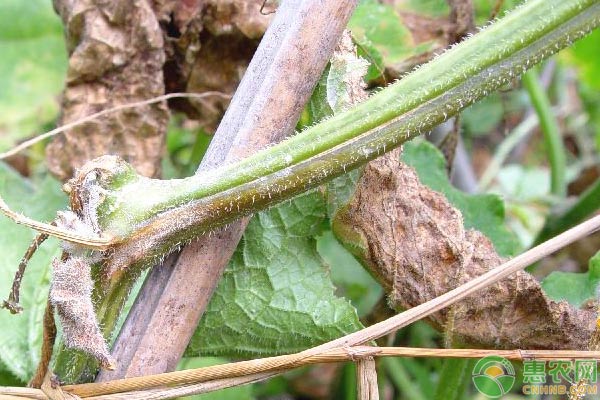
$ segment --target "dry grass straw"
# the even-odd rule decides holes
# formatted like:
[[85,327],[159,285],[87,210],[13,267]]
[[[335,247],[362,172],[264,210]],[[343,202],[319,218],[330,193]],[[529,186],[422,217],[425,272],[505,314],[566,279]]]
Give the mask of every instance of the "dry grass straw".
[[158,103],[171,99],[178,98],[184,98],[201,99],[216,96],[227,98],[231,98],[231,95],[216,91],[208,91],[201,93],[171,93],[155,97],[141,101],[123,104],[94,113],[56,128],[23,142],[9,150],[0,154],[0,160],[13,156],[26,149],[44,140],[66,131],[72,128],[94,120],[100,117],[120,111],[141,107],[147,105]]

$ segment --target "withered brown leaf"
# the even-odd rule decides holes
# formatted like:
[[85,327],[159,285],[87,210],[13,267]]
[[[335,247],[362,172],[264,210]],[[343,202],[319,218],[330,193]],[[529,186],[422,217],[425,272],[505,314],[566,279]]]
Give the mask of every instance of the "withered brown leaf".
[[[153,10],[147,1],[109,2],[95,0],[73,1],[55,0],[54,5],[64,22],[70,59],[68,65],[66,88],[63,95],[61,124],[64,124],[113,106],[147,99],[164,94],[163,64],[165,60],[162,32]],[[132,164],[144,176],[155,176],[159,173],[165,133],[169,115],[168,109],[164,103],[160,103],[114,113],[76,127],[54,138],[47,148],[48,168],[63,181],[71,177],[75,169],[83,165],[87,161],[105,154],[117,154]]]
[[[443,195],[421,184],[415,171],[399,161],[399,153],[394,151],[370,163],[365,169],[354,196],[347,206],[341,209],[334,221],[334,229],[341,238],[352,238],[354,252],[360,260],[378,279],[388,293],[391,306],[398,309],[408,309],[434,298],[501,264],[503,260],[497,254],[491,242],[479,231],[464,229],[461,213],[450,204]],[[450,329],[454,340],[466,345],[505,348],[587,349],[596,319],[595,311],[575,309],[565,302],[554,302],[545,295],[536,279],[526,272],[520,272],[464,300],[451,309],[434,314],[429,320],[437,329]]]

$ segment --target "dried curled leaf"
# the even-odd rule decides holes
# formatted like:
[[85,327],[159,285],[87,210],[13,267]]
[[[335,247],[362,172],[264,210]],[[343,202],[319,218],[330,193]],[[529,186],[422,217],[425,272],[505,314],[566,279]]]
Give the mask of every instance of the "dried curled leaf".
[[368,96],[365,90],[366,85],[364,81],[364,77],[367,72],[369,64],[365,59],[357,56],[356,49],[349,31],[345,30],[341,36],[340,41],[335,49],[330,61],[329,69],[326,73],[326,100],[333,113],[337,113],[358,103],[365,100]]
[[[235,91],[258,45],[258,40],[262,37],[274,15],[261,11],[264,0],[220,0],[190,1],[160,0],[154,2],[155,12],[163,28],[165,39],[165,51],[167,58],[165,65],[165,83],[168,91],[202,92],[214,90],[229,94]],[[191,118],[195,119],[208,132],[214,132],[229,103],[226,98],[208,98],[199,100],[177,100],[170,103],[171,107],[184,112]]]
[[[139,0],[128,2],[108,2],[97,0],[72,1],[56,0],[54,4],[64,22],[70,56],[67,75],[67,83],[62,102],[62,124],[67,123],[112,106],[147,99],[164,94],[163,65],[165,60],[162,33],[154,12],[146,0]],[[47,149],[48,166],[52,172],[64,181],[72,176],[74,170],[90,160],[104,154],[118,154],[132,164],[144,176],[155,176],[159,173],[165,133],[169,114],[165,104],[157,104],[111,114],[74,128],[55,138]]]
[[[372,162],[366,167],[353,198],[337,215],[334,221],[334,231],[379,280],[388,292],[391,305],[396,308],[407,309],[432,299],[501,264],[502,260],[497,254],[491,242],[479,231],[464,229],[461,213],[450,205],[444,196],[421,184],[414,170],[399,161],[398,152],[393,152]],[[541,348],[586,349],[595,323],[595,311],[574,309],[565,302],[557,302],[549,300],[534,277],[525,272],[520,272],[458,303],[451,311],[444,310],[432,316],[430,320],[434,325],[452,335],[453,339],[471,345],[511,348]]]
[[107,345],[98,324],[91,298],[93,283],[91,276],[89,260],[79,257],[71,257],[64,261],[53,260],[53,277],[49,295],[51,304],[55,307],[62,326],[64,341],[67,347],[81,350],[94,356],[103,368],[114,369],[115,363],[109,352]]

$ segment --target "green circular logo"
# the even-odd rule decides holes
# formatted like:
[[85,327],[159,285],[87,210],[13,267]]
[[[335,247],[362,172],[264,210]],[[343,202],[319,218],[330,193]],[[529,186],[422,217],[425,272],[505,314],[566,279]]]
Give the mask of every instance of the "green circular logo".
[[475,366],[472,373],[472,379],[475,386],[479,392],[491,398],[498,398],[508,393],[513,386],[515,381],[515,372],[511,362],[504,358],[499,356],[488,356],[479,360]]

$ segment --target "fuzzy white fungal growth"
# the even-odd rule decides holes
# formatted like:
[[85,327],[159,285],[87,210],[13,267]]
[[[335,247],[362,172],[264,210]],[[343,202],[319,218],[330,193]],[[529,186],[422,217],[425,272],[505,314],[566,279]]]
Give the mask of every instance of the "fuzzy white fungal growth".
[[98,324],[91,299],[93,283],[89,263],[85,258],[77,257],[70,257],[65,261],[53,260],[53,278],[49,295],[51,304],[55,307],[62,326],[64,341],[67,347],[81,350],[94,356],[100,363],[101,367],[108,369],[114,369],[115,363],[109,352],[107,345]]
[[[55,222],[58,227],[65,229],[86,237],[100,237],[93,227],[88,223],[84,222],[77,214],[71,211],[58,211]],[[77,256],[91,256],[92,252],[88,248],[77,243],[62,241],[60,246],[68,253]]]

